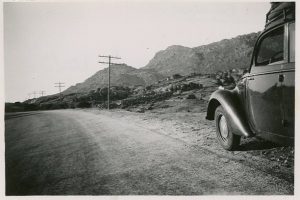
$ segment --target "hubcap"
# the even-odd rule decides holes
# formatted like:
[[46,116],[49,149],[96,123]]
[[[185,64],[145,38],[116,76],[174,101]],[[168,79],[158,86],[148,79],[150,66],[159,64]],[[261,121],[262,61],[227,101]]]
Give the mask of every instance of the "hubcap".
[[228,129],[226,120],[225,116],[222,115],[219,122],[220,131],[221,135],[223,138],[227,138],[228,136]]

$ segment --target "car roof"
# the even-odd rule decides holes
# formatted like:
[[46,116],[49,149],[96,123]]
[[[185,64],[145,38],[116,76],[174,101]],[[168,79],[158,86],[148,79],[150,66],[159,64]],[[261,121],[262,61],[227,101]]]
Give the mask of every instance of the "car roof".
[[266,15],[266,20],[265,27],[264,31],[268,30],[280,24],[283,24],[288,22],[295,21],[295,2],[273,2],[272,4],[271,2],[271,7],[269,11]]

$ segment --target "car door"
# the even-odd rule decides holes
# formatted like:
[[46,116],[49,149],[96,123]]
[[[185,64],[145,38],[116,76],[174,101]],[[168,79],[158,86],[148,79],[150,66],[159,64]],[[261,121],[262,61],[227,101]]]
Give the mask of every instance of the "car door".
[[286,29],[286,33],[285,37],[286,37],[288,41],[287,54],[288,61],[287,63],[283,65],[283,78],[282,82],[283,94],[282,100],[283,98],[283,112],[284,110],[283,121],[284,133],[285,133],[287,137],[294,137],[294,131],[295,109],[295,24],[294,22],[292,23],[286,24],[285,31]]
[[246,92],[248,115],[251,127],[253,128],[256,133],[263,134],[272,134],[281,135],[285,133],[282,125],[283,117],[283,98],[282,84],[281,80],[283,76],[282,67],[286,61],[284,32],[285,32],[284,26],[280,26],[261,35],[255,47],[251,69],[246,81],[246,85],[247,89]]

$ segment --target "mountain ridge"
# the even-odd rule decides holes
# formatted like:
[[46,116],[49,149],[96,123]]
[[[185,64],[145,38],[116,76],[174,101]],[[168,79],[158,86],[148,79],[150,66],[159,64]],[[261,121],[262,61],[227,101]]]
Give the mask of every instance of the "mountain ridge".
[[[152,84],[157,81],[166,77],[158,73],[153,70],[143,69],[139,69],[129,66],[125,64],[120,65],[111,65],[110,74],[111,72],[111,86],[126,86],[130,87],[133,86],[140,86],[138,85],[144,86]],[[86,93],[92,90],[96,90],[99,88],[107,87],[108,79],[108,67],[98,71],[94,74],[81,83],[77,83],[77,84],[70,87],[63,91],[63,94],[76,93]]]
[[[158,51],[145,67],[137,68],[124,64],[111,66],[111,86],[126,86],[130,87],[135,86],[145,86],[150,85],[158,81],[175,74],[186,75],[193,73],[214,73],[218,71],[222,71],[239,68],[247,68],[250,64],[252,51],[256,40],[260,32],[255,33],[245,34],[229,39],[225,39],[205,45],[190,48],[180,45],[172,45],[163,50]],[[91,90],[95,90],[99,88],[107,87],[107,72],[108,68],[97,71],[96,73],[82,82],[70,87],[63,92],[64,94],[75,93],[85,93]]]
[[168,47],[164,50],[158,51],[148,64],[141,68],[148,69],[152,69],[166,76],[170,76],[176,73],[183,75],[187,75],[191,73],[213,73],[220,70],[227,70],[237,68],[244,68],[250,66],[251,56],[255,42],[260,32],[257,32],[238,36],[230,39],[224,39],[220,41],[196,47],[186,47],[179,45],[173,45]]

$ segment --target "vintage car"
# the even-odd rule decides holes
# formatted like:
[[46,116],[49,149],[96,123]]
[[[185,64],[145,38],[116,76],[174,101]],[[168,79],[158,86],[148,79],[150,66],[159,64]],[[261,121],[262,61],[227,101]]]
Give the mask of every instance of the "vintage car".
[[206,119],[211,120],[215,120],[216,124],[217,141],[227,150],[233,150],[239,145],[241,137],[250,137],[257,136],[274,142],[287,143],[293,143],[294,139],[294,121],[295,117],[294,113],[295,97],[295,3],[291,2],[285,2],[283,3],[271,3],[271,8],[266,17],[266,24],[264,30],[257,39],[252,56],[251,64],[245,75],[237,82],[236,87],[232,90],[220,89],[216,91],[211,95],[208,106]]

